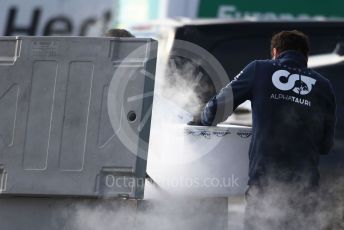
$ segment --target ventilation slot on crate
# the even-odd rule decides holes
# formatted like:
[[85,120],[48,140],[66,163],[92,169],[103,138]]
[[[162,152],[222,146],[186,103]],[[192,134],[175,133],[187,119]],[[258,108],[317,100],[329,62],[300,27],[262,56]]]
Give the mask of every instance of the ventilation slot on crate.
[[7,178],[7,174],[6,171],[5,171],[3,166],[0,166],[0,193],[2,193],[6,191]]

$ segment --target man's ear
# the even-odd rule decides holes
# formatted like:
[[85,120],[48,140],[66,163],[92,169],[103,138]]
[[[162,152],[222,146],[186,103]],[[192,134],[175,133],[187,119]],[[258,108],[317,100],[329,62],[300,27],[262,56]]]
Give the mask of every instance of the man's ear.
[[271,52],[272,59],[276,59],[279,53],[276,48],[273,48]]

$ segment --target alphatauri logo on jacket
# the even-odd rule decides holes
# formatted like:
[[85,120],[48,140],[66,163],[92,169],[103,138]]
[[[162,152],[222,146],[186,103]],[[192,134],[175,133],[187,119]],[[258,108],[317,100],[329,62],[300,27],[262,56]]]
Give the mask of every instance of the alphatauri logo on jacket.
[[297,94],[302,95],[306,95],[310,93],[312,89],[316,82],[316,80],[310,77],[298,74],[292,74],[286,70],[277,70],[272,76],[272,82],[275,87],[280,90],[285,91],[292,91]]

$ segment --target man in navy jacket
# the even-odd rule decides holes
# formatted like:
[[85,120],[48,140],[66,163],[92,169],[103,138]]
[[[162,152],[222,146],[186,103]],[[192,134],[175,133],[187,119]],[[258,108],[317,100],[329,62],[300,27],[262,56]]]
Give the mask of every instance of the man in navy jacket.
[[[245,223],[245,229],[276,229],[280,228],[295,229],[300,228],[300,223],[292,219],[286,214],[292,210],[296,211],[300,203],[308,203],[309,199],[304,198],[300,202],[301,196],[310,197],[317,188],[319,181],[318,163],[320,154],[328,154],[333,144],[334,136],[336,103],[333,90],[329,81],[314,70],[307,68],[309,45],[308,37],[300,31],[283,31],[273,36],[271,43],[272,60],[261,60],[253,61],[242,70],[238,76],[207,103],[201,115],[200,124],[208,126],[215,125],[224,120],[242,103],[247,100],[251,101],[253,118],[252,139],[249,151],[249,178],[246,196],[247,201]],[[272,213],[274,208],[285,211],[276,216]],[[309,214],[309,210],[302,204],[299,211]],[[294,203],[290,211],[284,204],[290,204]],[[277,193],[284,194],[276,197]]]

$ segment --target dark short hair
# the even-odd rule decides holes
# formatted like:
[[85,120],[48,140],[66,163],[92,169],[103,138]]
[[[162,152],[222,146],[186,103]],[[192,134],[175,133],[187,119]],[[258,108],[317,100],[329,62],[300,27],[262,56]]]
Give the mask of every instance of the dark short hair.
[[124,29],[111,29],[109,30],[105,33],[106,38],[107,37],[134,37],[134,35],[133,35],[128,31]]
[[291,30],[293,31],[282,31],[274,35],[271,40],[271,51],[274,47],[275,48],[280,52],[291,50],[299,51],[300,52],[306,56],[308,56],[309,50],[309,39],[307,35],[300,31],[296,30]]

